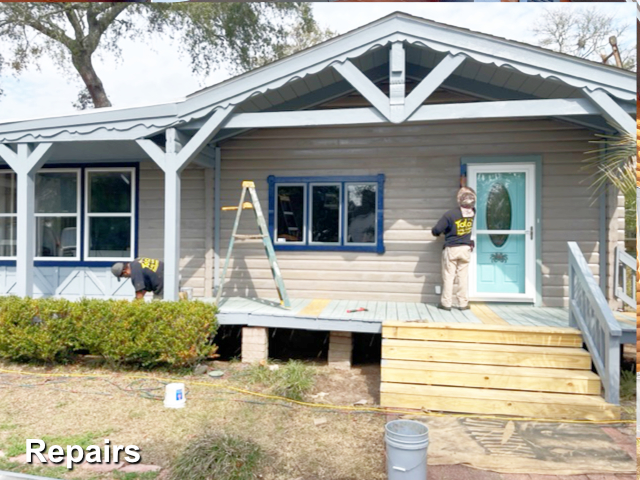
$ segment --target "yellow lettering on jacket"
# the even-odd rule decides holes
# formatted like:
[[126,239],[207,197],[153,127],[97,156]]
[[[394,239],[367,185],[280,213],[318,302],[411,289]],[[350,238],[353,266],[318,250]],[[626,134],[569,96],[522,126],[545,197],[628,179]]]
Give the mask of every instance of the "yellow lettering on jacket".
[[471,233],[473,224],[473,218],[462,218],[454,222],[456,225],[456,236],[463,236]]
[[140,257],[139,262],[142,268],[145,268],[155,272],[157,271],[159,265],[159,261],[155,259],[147,258],[141,258]]

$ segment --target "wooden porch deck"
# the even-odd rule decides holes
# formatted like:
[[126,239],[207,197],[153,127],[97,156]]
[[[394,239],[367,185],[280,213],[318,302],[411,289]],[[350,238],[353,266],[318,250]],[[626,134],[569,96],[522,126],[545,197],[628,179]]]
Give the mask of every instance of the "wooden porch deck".
[[[370,333],[381,333],[382,323],[392,321],[482,324],[539,327],[568,327],[568,310],[563,308],[538,307],[518,304],[491,304],[473,303],[470,310],[462,311],[454,309],[449,312],[441,310],[432,304],[371,301],[311,299],[293,299],[291,309],[282,308],[277,300],[237,297],[229,297],[221,299],[218,318],[220,324],[257,326],[277,328],[293,328],[313,330],[361,332]],[[616,317],[623,331],[623,343],[635,343],[635,315],[616,312]],[[367,308],[365,312],[346,312],[360,307]]]

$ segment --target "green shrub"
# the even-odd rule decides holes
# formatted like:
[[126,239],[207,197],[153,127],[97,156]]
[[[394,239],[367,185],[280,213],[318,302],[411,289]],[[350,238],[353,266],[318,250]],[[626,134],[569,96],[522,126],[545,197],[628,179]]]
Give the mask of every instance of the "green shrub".
[[264,457],[261,449],[255,442],[227,434],[207,433],[191,441],[182,453],[176,460],[172,466],[169,477],[170,480],[254,480],[256,476],[256,471]]
[[86,299],[75,302],[62,299],[39,299],[12,297],[2,297],[0,301],[0,357],[22,361],[64,362],[79,351],[102,356],[114,364],[131,363],[145,366],[161,363],[177,366],[187,366],[215,353],[216,347],[210,342],[217,330],[216,310],[213,305],[198,301],[164,302],[132,302],[124,300],[108,300]]

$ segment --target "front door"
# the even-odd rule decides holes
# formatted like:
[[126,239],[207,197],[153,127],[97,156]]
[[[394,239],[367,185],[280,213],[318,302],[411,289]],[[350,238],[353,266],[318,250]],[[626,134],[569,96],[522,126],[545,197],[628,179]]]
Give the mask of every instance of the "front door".
[[470,298],[477,300],[516,301],[535,301],[535,238],[533,229],[535,216],[535,166],[531,164],[480,164],[468,166],[468,185],[477,192],[476,217],[473,236],[476,244],[470,268]]

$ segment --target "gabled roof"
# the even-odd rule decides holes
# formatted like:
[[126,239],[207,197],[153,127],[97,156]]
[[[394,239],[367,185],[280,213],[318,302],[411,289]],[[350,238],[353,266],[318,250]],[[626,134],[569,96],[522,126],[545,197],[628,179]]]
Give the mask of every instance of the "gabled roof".
[[[320,75],[332,76],[335,84],[342,79],[329,66],[351,60],[365,64],[381,52],[382,48],[393,42],[403,42],[408,48],[410,57],[424,59],[415,61],[417,66],[428,69],[436,58],[449,53],[466,55],[467,77],[496,77],[493,87],[504,88],[505,72],[520,76],[522,80],[516,83],[526,94],[533,90],[550,92],[559,86],[565,87],[564,94],[570,94],[571,89],[602,90],[622,102],[636,101],[636,73],[554,52],[522,43],[432,21],[397,12],[357,29],[285,58],[209,87],[174,102],[142,107],[100,109],[49,118],[18,121],[0,121],[0,142],[6,142],[130,139],[141,138],[161,131],[171,126],[178,126],[209,115],[213,110],[239,104],[273,92],[281,97],[288,85],[296,96],[303,95],[294,88],[298,84],[302,90],[323,87]],[[265,101],[262,109],[274,108],[273,102]],[[431,61],[423,51],[432,56]]]

